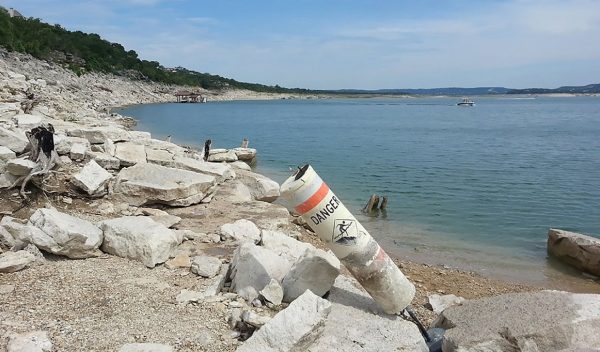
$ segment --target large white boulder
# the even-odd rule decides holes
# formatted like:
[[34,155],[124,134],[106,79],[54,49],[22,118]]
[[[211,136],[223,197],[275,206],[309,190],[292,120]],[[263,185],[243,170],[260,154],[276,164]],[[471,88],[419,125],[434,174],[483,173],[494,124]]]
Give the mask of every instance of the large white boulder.
[[428,352],[429,350],[423,338],[416,325],[398,316],[385,314],[363,288],[352,278],[340,275],[336,280],[327,299],[331,302],[331,311],[327,318],[322,334],[307,350],[312,351],[330,351],[349,352],[360,351],[369,352],[392,351],[419,352]]
[[116,143],[115,157],[121,161],[121,166],[131,166],[140,163],[147,163],[145,147],[141,145],[128,142],[122,143]]
[[570,265],[578,269],[595,275],[600,276],[600,238],[584,235],[577,233],[556,229],[549,229],[548,236],[547,247],[549,254]]
[[6,246],[18,248],[25,248],[29,243],[33,244],[37,243],[41,244],[53,242],[52,239],[41,230],[33,225],[27,220],[19,219],[8,216],[4,216],[0,221],[0,227],[4,230],[1,231],[2,239]]
[[307,290],[310,290],[318,296],[322,296],[330,290],[336,278],[339,274],[340,266],[339,260],[332,254],[319,249],[308,249],[301,257],[296,260],[291,269],[286,275],[281,283],[284,290],[283,302],[291,302],[301,295]]
[[81,143],[74,143],[71,147],[70,151],[69,152],[69,156],[72,160],[76,160],[79,161],[84,159],[88,150],[88,145]]
[[42,124],[42,117],[40,116],[28,114],[19,114],[14,117],[17,122],[17,126],[21,129],[27,131],[39,126]]
[[32,169],[36,166],[35,162],[25,158],[20,158],[18,159],[14,159],[7,162],[5,167],[6,171],[16,176],[21,176],[28,175]]
[[75,259],[93,257],[99,254],[98,249],[103,239],[102,231],[96,226],[90,222],[67,214],[61,213],[54,209],[38,209],[30,218],[30,222],[44,233],[48,237],[36,239],[32,237],[32,243],[42,250],[51,253],[65,256]]
[[102,251],[111,254],[122,257],[140,261],[148,267],[153,268],[156,264],[163,263],[168,260],[171,253],[180,242],[175,234],[170,229],[146,216],[127,216],[100,222],[99,225],[104,234],[104,241],[101,247]]
[[225,224],[221,226],[220,231],[222,236],[228,237],[233,239],[239,242],[243,242],[247,241],[251,242],[255,244],[259,243],[261,239],[261,230],[252,222],[243,218],[232,223]]
[[249,188],[252,195],[255,200],[270,202],[276,201],[280,194],[280,187],[278,183],[265,176],[249,171],[241,170],[237,170],[236,177]]
[[[313,251],[317,249],[309,243],[299,241],[280,231],[268,230],[262,230],[261,235],[261,245],[265,248],[270,250],[280,256],[281,256],[291,263],[295,262],[305,254],[305,252],[309,250]],[[337,265],[339,266],[339,260]]]
[[114,192],[122,197],[127,202],[131,205],[139,206],[145,204],[150,204],[157,203],[175,206],[187,206],[198,203],[209,194],[211,194],[216,183],[214,176],[183,170],[165,167],[147,163],[142,163],[131,167],[122,169],[115,180]]
[[24,152],[29,142],[24,132],[20,131],[14,131],[6,129],[7,128],[0,127],[0,145],[4,146],[16,153],[20,153]]
[[[317,296],[310,291],[306,291],[303,295],[293,302],[285,309],[278,313],[257,331],[236,350],[238,352],[252,352],[259,351],[263,352],[300,351],[320,351],[318,350],[309,348],[319,336],[323,330],[325,321],[331,309],[331,303]],[[328,351],[337,351],[335,348]]]
[[252,148],[245,148],[237,147],[239,148],[234,148],[233,150],[236,155],[238,160],[245,161],[251,161],[256,157],[257,153],[256,149]]
[[446,329],[442,348],[444,352],[465,351],[488,351],[492,352],[511,351],[591,351],[596,349],[600,344],[600,294],[579,294],[557,291],[540,291],[538,292],[513,293],[474,300],[468,300],[459,306],[453,306],[444,310],[433,325]]
[[222,163],[215,163],[205,162],[202,160],[178,156],[175,156],[174,161],[174,167],[178,168],[207,174],[212,175],[216,177],[218,182],[228,179],[236,178],[236,173],[230,165]]
[[112,140],[113,142],[128,141],[131,139],[130,134],[126,131],[118,128],[112,127],[84,127],[78,128],[71,129],[67,131],[67,135],[71,136],[76,137],[86,138],[90,143],[95,144],[102,144],[108,139]]
[[236,249],[232,263],[232,270],[230,276],[232,280],[232,288],[236,293],[249,287],[254,288],[257,292],[263,289],[273,279],[280,282],[289,270],[291,265],[288,261],[269,250],[255,245],[250,242],[244,242]]
[[235,152],[236,151],[231,150],[221,149],[212,149],[209,153],[208,161],[211,162],[233,162],[238,160],[238,158]]
[[84,145],[86,150],[90,150],[91,146],[88,140],[84,138],[76,137],[72,137],[66,136],[62,134],[55,134],[54,137],[55,148],[56,152],[60,155],[65,155],[70,154],[72,148],[74,144],[79,144]]
[[71,178],[71,183],[84,191],[90,195],[97,195],[105,192],[108,183],[112,177],[112,175],[93,160],[91,160],[77,173]]
[[34,255],[24,250],[21,250],[16,252],[11,252],[11,251],[0,254],[0,273],[6,273],[15,272],[23,269],[36,260]]

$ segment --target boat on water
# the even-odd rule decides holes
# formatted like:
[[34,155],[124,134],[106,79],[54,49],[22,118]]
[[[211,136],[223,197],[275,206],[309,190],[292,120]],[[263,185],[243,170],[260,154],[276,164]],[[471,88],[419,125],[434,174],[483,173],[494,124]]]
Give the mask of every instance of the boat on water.
[[467,98],[463,98],[459,103],[456,104],[459,106],[473,106],[476,104],[471,99]]

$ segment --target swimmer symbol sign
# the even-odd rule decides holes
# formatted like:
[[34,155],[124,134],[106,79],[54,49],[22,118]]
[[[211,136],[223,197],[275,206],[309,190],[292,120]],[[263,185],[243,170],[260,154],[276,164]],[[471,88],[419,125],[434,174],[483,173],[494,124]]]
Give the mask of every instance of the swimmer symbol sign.
[[333,229],[332,242],[343,245],[355,245],[358,237],[358,230],[356,220],[350,219],[335,219]]

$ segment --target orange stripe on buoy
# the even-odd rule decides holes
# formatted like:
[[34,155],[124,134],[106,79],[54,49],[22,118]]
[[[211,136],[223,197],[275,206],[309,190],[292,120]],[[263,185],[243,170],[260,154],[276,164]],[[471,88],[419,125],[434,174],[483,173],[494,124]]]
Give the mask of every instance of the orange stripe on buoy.
[[326,183],[323,182],[322,184],[316,192],[304,202],[295,207],[296,212],[301,215],[307,212],[318,205],[329,192],[329,188]]

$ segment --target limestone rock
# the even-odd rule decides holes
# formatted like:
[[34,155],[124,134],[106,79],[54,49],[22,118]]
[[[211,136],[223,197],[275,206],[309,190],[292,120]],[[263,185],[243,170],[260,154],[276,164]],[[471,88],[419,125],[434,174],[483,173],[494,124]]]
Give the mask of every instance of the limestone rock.
[[7,119],[12,117],[16,115],[21,111],[20,107],[20,103],[9,103],[4,102],[0,103],[0,119]]
[[163,344],[151,343],[130,343],[122,346],[119,350],[119,352],[174,352],[173,348],[168,345]]
[[90,222],[67,214],[61,213],[54,209],[39,209],[30,217],[30,222],[36,227],[42,231],[46,236],[38,238],[34,237],[31,241],[39,248],[47,252],[75,259],[94,257],[98,255],[98,249],[103,239],[102,231]]
[[164,150],[159,150],[150,148],[146,148],[146,152],[147,162],[169,167],[174,167],[175,164],[174,159],[174,155],[168,151]]
[[128,132],[124,130],[118,128],[110,127],[85,127],[79,128],[71,129],[67,131],[67,135],[75,137],[85,138],[92,144],[103,144],[108,138],[114,142],[126,141],[130,140],[130,136]]
[[232,270],[230,276],[232,280],[232,289],[236,292],[248,286],[252,286],[257,291],[262,290],[273,279],[281,281],[290,268],[291,264],[273,252],[255,245],[250,242],[244,242],[239,246],[234,255],[232,262]]
[[52,351],[53,346],[47,335],[46,331],[35,331],[12,336],[10,338],[7,347],[7,352],[48,352]]
[[320,249],[314,249],[310,250],[306,250],[304,254],[294,263],[290,271],[287,273],[282,282],[282,286],[284,290],[284,302],[291,302],[301,295],[307,290],[310,290],[318,296],[322,296],[330,290],[336,278],[339,274],[340,262],[335,256]]
[[204,289],[204,293],[205,297],[215,296],[221,292],[227,279],[229,271],[229,264],[222,264],[219,274],[213,278],[212,282]]
[[248,187],[254,199],[259,201],[272,202],[276,200],[280,196],[279,188],[279,184],[265,176],[251,172],[242,170],[238,170],[236,173],[238,179]]
[[21,176],[28,175],[32,169],[36,166],[36,162],[23,158],[18,159],[9,160],[6,164],[6,171],[15,176]]
[[171,252],[175,249],[179,242],[175,234],[163,225],[156,222],[149,217],[141,216],[137,217],[133,216],[127,216],[100,222],[100,226],[104,233],[104,241],[101,248],[104,252],[122,257],[140,261],[148,267],[152,268],[159,263],[163,263],[168,260]]
[[212,189],[215,184],[215,179],[213,176],[201,174],[189,171],[170,168],[152,164],[142,163],[128,168],[122,169],[118,175],[114,188],[114,192],[120,194],[124,200],[135,206],[160,203],[175,206],[187,206],[198,203],[208,194],[212,192]]
[[271,279],[271,281],[259,292],[262,297],[267,301],[271,303],[276,306],[280,305],[283,299],[283,288],[277,280]]
[[109,155],[114,157],[116,152],[116,147],[113,141],[109,138],[108,138],[104,141],[103,146],[104,152],[108,154]]
[[231,162],[239,160],[236,154],[235,151],[231,150],[219,149],[211,149],[210,152],[208,159],[209,162]]
[[26,220],[18,219],[8,216],[4,216],[0,221],[0,226],[5,231],[0,231],[4,242],[12,247],[21,249],[26,247],[30,243],[40,243],[40,244],[53,242],[43,231],[34,226]]
[[15,118],[17,122],[17,126],[21,129],[27,131],[39,126],[42,124],[42,117],[40,116],[28,114],[20,114],[15,116]]
[[0,273],[9,273],[18,271],[23,269],[36,260],[35,256],[25,250],[21,250],[16,252],[11,252],[11,251],[0,254]]
[[181,169],[202,173],[215,176],[218,182],[228,179],[232,179],[236,177],[236,173],[229,164],[204,162],[203,160],[199,160],[180,156],[175,156],[174,161],[174,167]]
[[259,243],[261,239],[261,232],[256,225],[252,222],[244,219],[240,219],[232,223],[225,224],[221,226],[220,231],[223,236],[231,238],[239,242],[243,242],[247,241],[251,242],[255,244]]
[[380,307],[376,303],[360,286],[357,281],[352,278],[340,275],[336,280],[327,299],[331,302],[331,311],[326,321],[322,334],[307,350],[314,351],[330,351],[351,352],[358,351],[373,352],[386,351],[429,352],[428,348],[416,325],[395,315],[388,315],[382,312]]
[[84,144],[78,143],[74,143],[71,147],[70,151],[69,152],[69,157],[73,160],[79,161],[84,159],[87,151],[88,151],[88,146]]
[[12,131],[2,127],[0,127],[0,145],[4,146],[8,148],[14,152],[19,154],[25,151],[28,144],[27,138],[23,132],[19,131],[18,132]]
[[221,269],[222,262],[219,258],[208,256],[197,256],[193,258],[191,266],[191,271],[196,274],[203,277],[208,278],[214,277],[218,274]]
[[538,292],[514,293],[474,300],[468,300],[460,306],[449,307],[441,313],[434,325],[446,329],[442,348],[444,352],[463,351],[510,351],[514,350],[527,351],[587,351],[600,345],[600,295],[592,294],[579,294],[557,291],[540,291]]
[[86,155],[93,160],[99,165],[103,168],[109,170],[120,170],[120,160],[106,153],[92,152],[88,151]]
[[192,264],[191,261],[190,257],[186,254],[182,253],[178,253],[174,258],[169,260],[165,262],[165,266],[169,269],[184,268],[190,268]]
[[550,229],[548,233],[548,240],[547,244],[548,252],[562,261],[581,270],[595,275],[600,277],[600,238],[593,237],[557,229]]
[[[307,250],[317,250],[311,244],[299,241],[291,237],[280,231],[263,230],[261,236],[261,245],[265,248],[270,250],[281,256],[291,263],[295,262],[304,255]],[[339,268],[339,260],[335,259],[331,259],[334,264],[336,260]]]
[[251,161],[256,157],[257,153],[256,149],[252,148],[245,148],[237,147],[239,148],[234,148],[233,150],[236,155],[238,160],[245,161]]
[[131,166],[140,163],[146,163],[146,152],[144,146],[128,142],[122,143],[116,143],[115,157],[120,160],[122,166]]
[[250,164],[249,166],[246,162],[240,161],[234,161],[236,162],[231,162],[230,165],[235,168],[244,170],[249,171],[251,171],[252,170]]
[[256,328],[259,328],[266,324],[272,318],[269,316],[261,315],[256,313],[251,310],[246,310],[242,312],[241,317],[242,321]]
[[434,313],[439,314],[444,310],[450,306],[459,305],[465,302],[465,298],[456,296],[452,294],[444,295],[433,294],[428,296],[428,302],[431,308]]
[[237,180],[231,180],[221,184],[217,191],[215,196],[221,199],[226,200],[230,202],[244,202],[253,200],[252,196],[248,187],[241,182]]
[[7,188],[11,186],[17,181],[18,177],[7,172],[6,173],[0,174],[0,189],[5,188]]
[[325,324],[325,320],[331,309],[331,304],[327,301],[308,291],[302,295],[285,309],[277,314],[257,331],[236,350],[238,352],[249,352],[260,351],[264,352],[277,351],[306,351],[323,330]]
[[176,299],[177,303],[185,304],[193,302],[197,302],[205,298],[204,294],[201,292],[190,290],[184,289],[177,295]]
[[59,155],[63,155],[70,154],[72,148],[74,144],[84,145],[86,150],[92,149],[88,140],[84,138],[75,137],[71,137],[60,134],[54,134],[55,149]]
[[11,160],[16,158],[16,156],[15,152],[14,152],[8,148],[2,145],[0,145],[0,172],[4,172],[3,168],[9,160]]
[[151,137],[151,133],[150,132],[142,131],[128,131],[128,133],[130,136],[131,140],[148,139],[152,138]]
[[93,160],[91,160],[77,173],[71,178],[71,183],[86,192],[87,194],[92,195],[102,194],[106,189],[108,183],[113,176]]

